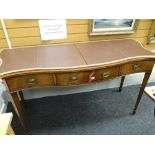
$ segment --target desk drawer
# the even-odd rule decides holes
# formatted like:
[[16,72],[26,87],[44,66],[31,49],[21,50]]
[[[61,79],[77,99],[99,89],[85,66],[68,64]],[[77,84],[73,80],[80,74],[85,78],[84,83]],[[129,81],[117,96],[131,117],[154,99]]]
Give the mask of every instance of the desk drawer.
[[59,86],[75,85],[81,84],[88,83],[89,72],[75,72],[73,73],[60,73],[56,74],[56,85]]
[[54,85],[54,82],[53,75],[49,74],[33,74],[35,75],[31,75],[19,76],[13,77],[6,79],[6,82],[11,92],[14,91],[28,88],[39,87]]
[[95,81],[101,81],[114,78],[115,77],[119,76],[119,67],[110,67],[112,68],[108,68],[97,70],[95,72]]
[[150,61],[142,61],[138,62],[135,62],[126,64],[121,66],[121,72],[122,74],[126,74],[140,72],[151,71],[154,64],[154,62]]
[[60,86],[75,85],[89,83],[93,82],[97,82],[102,81],[107,79],[111,79],[111,78],[119,76],[119,67],[114,67],[110,68],[102,69],[98,70],[85,72],[72,73],[56,74],[56,85]]

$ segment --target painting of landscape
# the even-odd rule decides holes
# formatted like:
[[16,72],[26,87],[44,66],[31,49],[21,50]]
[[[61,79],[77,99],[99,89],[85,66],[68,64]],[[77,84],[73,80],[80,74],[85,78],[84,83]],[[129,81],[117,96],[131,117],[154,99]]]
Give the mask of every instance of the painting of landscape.
[[139,20],[131,19],[93,19],[91,22],[91,34],[94,35],[114,34],[118,34],[133,33],[135,32],[136,28],[138,22],[137,21]]
[[129,28],[130,26],[131,28],[134,22],[134,20],[132,19],[95,19],[94,24],[94,29],[109,28],[123,28],[128,27]]

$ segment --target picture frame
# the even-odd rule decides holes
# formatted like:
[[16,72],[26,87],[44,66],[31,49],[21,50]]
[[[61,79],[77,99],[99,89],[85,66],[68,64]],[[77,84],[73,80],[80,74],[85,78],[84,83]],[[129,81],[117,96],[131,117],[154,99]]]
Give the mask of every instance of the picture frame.
[[152,23],[150,31],[150,34],[148,38],[148,43],[151,44],[155,43],[155,20],[153,20]]
[[136,30],[138,25],[139,21],[138,19],[93,19],[91,20],[90,21],[90,35],[104,35],[121,34],[128,34],[135,33]]

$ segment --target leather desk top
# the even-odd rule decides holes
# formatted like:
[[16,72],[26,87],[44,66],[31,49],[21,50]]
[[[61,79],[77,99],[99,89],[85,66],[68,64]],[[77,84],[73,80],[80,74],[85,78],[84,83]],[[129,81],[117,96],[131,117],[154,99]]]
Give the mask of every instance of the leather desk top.
[[117,61],[121,61],[127,59],[131,59],[139,57],[143,57],[155,56],[155,54],[154,53],[147,50],[142,47],[141,44],[133,40],[129,39],[124,39],[126,40],[117,40],[107,41],[87,43],[82,43],[76,44],[81,54],[85,59],[88,65],[94,64],[105,63],[109,63]]
[[22,71],[38,70],[59,69],[59,70],[66,69],[94,66],[111,64],[124,62],[128,60],[128,61],[136,59],[151,59],[155,60],[155,54],[143,48],[140,43],[130,39],[125,39],[121,40],[101,41],[96,42],[78,43],[69,44],[53,45],[34,47],[23,48],[11,49],[3,50],[0,56],[2,60],[2,64],[0,67],[0,77],[4,77],[5,75]]

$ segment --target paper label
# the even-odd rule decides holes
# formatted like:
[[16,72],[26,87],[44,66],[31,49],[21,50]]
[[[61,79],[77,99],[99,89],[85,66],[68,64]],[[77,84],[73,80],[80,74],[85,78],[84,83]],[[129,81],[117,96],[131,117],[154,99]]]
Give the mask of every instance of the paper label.
[[66,22],[66,20],[39,20],[39,24],[41,37],[42,40],[48,40],[63,39],[67,38]]

